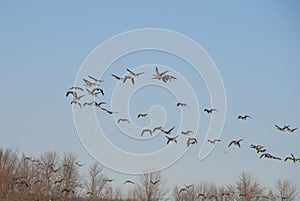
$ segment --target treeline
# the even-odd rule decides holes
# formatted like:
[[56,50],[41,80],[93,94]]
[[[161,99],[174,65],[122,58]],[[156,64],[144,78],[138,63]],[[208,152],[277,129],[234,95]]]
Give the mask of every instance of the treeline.
[[260,184],[249,174],[242,172],[235,184],[219,187],[212,183],[202,183],[179,186],[177,185],[172,188],[166,186],[165,181],[160,172],[150,173],[145,172],[135,181],[127,181],[126,185],[132,185],[132,187],[124,189],[120,187],[112,187],[113,180],[103,172],[102,168],[96,163],[89,166],[88,175],[83,175],[79,172],[83,165],[78,160],[76,154],[72,153],[64,153],[61,158],[56,152],[47,152],[36,158],[24,154],[19,154],[15,151],[11,149],[0,149],[0,200],[3,201],[102,201],[159,201],[164,200],[187,201],[215,200],[218,201],[262,201],[266,200],[271,201],[292,201],[297,200],[297,187],[287,180],[279,180],[272,189],[265,187]]

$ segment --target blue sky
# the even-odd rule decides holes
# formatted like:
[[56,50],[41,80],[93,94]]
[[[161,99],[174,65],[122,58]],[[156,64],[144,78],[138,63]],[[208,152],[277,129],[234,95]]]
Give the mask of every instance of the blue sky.
[[[171,1],[154,1],[142,3],[138,1],[103,3],[99,1],[82,2],[64,1],[39,2],[35,1],[11,1],[0,3],[0,63],[1,83],[2,89],[0,122],[1,147],[12,147],[36,156],[48,150],[55,150],[59,152],[72,151],[77,153],[81,161],[88,164],[94,161],[81,144],[77,136],[73,121],[69,100],[65,98],[65,91],[73,84],[80,66],[89,53],[98,45],[114,35],[130,30],[150,27],[169,29],[187,35],[203,47],[212,58],[219,70],[225,86],[227,101],[227,116],[221,143],[205,161],[197,161],[199,145],[195,146],[178,162],[163,172],[171,185],[180,181],[188,183],[202,180],[215,182],[220,185],[234,182],[240,172],[244,170],[251,173],[267,186],[278,178],[288,178],[299,186],[299,165],[288,163],[258,159],[254,151],[248,148],[251,143],[264,144],[273,154],[285,157],[292,152],[300,158],[300,130],[291,135],[281,134],[275,130],[274,124],[289,124],[295,127],[300,126],[299,117],[300,88],[298,76],[300,72],[299,54],[300,50],[299,1],[253,1],[249,2],[231,1],[212,1],[208,2],[198,1],[175,3]],[[209,107],[209,97],[203,82],[192,77],[191,82],[193,87],[198,88],[205,93],[199,108]],[[244,137],[243,149],[227,149],[227,141]],[[136,58],[143,58],[136,61],[124,59],[124,64],[139,66],[145,61],[149,63],[149,58],[137,54]],[[236,116],[244,113],[254,117],[250,121],[244,122],[237,121]],[[106,169],[106,173],[113,177],[126,178],[131,177]],[[150,58],[157,60],[165,58],[154,53]],[[183,75],[191,76],[190,70],[180,70]],[[207,116],[203,116],[203,125],[208,122]],[[173,62],[179,62],[175,58]]]

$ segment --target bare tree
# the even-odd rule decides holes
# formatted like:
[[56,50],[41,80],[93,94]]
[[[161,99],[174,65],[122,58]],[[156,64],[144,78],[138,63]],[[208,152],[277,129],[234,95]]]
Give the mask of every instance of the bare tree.
[[297,189],[298,188],[294,185],[288,180],[278,180],[275,187],[275,197],[278,198],[279,201],[292,201],[296,200],[298,194]]
[[86,182],[86,188],[87,192],[85,193],[89,196],[89,200],[96,200],[101,198],[103,195],[104,186],[108,183],[104,181],[105,176],[102,172],[102,168],[97,164],[99,163],[95,163],[89,166],[89,178]]
[[162,177],[160,172],[154,172],[148,173],[150,172],[146,172],[139,176],[139,180],[135,185],[133,191],[134,195],[133,197],[139,199],[137,200],[146,201],[160,201],[165,199],[168,192],[168,189],[166,189],[165,184]]

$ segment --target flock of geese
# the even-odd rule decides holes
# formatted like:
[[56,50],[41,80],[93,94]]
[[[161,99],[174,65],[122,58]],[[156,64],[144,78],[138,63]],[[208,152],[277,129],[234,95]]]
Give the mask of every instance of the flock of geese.
[[[99,95],[104,96],[104,90],[100,86],[103,81],[94,77],[89,75],[87,79],[83,79],[83,87],[75,86],[71,87],[66,93],[66,97],[72,94],[72,99],[71,104],[77,104],[80,108],[84,107],[93,106],[99,108],[104,112],[110,115],[119,113],[118,112],[102,107],[107,103],[103,101],[97,102],[96,101],[84,102],[81,101],[84,96],[89,96],[95,98]],[[151,136],[155,133],[159,132],[164,134],[166,138],[166,144],[177,143],[177,140],[180,134],[186,136],[188,136],[186,140],[186,146],[189,147],[189,146],[197,143],[197,139],[194,137],[190,137],[194,132],[190,130],[183,131],[179,134],[174,136],[172,133],[176,127],[174,126],[170,128],[164,128],[161,126],[157,126],[153,128],[146,128],[142,130],[140,136],[142,137],[147,134]],[[131,84],[135,84],[135,79],[139,79],[143,75],[146,73],[142,72],[134,72],[127,68],[127,72],[124,76],[120,76],[113,74],[110,75],[117,80],[124,83],[128,80],[131,80]],[[175,76],[168,74],[169,70],[161,71],[156,66],[152,79],[156,79],[166,83],[177,79]],[[270,154],[264,146],[251,144],[250,148],[254,149],[261,154],[259,158],[265,158],[277,160],[282,160],[281,158]],[[285,125],[282,127],[275,125],[276,129],[282,132],[288,132],[293,133],[299,128],[291,128],[290,125]],[[229,141],[228,148],[234,146],[241,148],[241,143],[244,139],[240,139],[236,140]],[[290,160],[295,163],[300,162],[300,158],[295,158],[293,154],[289,155],[291,156],[286,157],[284,161]],[[204,112],[211,115],[219,111],[215,108],[205,108]],[[247,115],[238,115],[237,119],[244,121],[251,119],[251,116]],[[130,121],[126,118],[119,118],[117,121],[118,124],[126,123],[130,124]],[[183,102],[178,102],[175,106],[182,108],[188,107],[188,104]],[[209,139],[208,142],[212,144],[220,143],[222,141],[219,139]],[[146,113],[140,113],[137,115],[137,119],[145,118],[149,115]]]

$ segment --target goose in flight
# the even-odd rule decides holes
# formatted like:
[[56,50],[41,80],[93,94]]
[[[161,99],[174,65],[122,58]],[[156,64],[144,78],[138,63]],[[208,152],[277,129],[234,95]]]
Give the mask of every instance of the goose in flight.
[[181,188],[178,193],[179,194],[180,194],[184,191],[189,191],[185,188]]
[[114,114],[119,113],[117,112],[108,110],[108,109],[101,107],[102,110],[106,112],[106,113],[111,115]]
[[71,104],[79,105],[80,108],[82,108],[81,103],[77,101],[73,101],[75,100],[71,101],[70,105]]
[[143,118],[147,116],[147,114],[145,113],[142,113],[138,114],[137,118],[143,117]]
[[143,134],[147,132],[151,135],[152,135],[152,130],[150,129],[144,129],[143,131],[142,129],[141,136],[145,135]]
[[177,78],[173,76],[169,75],[165,75],[163,76],[162,77],[162,81],[165,82],[171,81],[175,79],[176,81],[177,79]]
[[88,89],[85,90],[89,93],[88,94],[94,97],[98,97],[96,96],[101,93],[104,97],[104,91],[103,90],[99,88],[96,88],[91,91]]
[[84,98],[84,95],[78,96],[78,94],[74,91],[67,91],[66,96],[67,97],[71,94],[73,97],[73,101],[79,101],[83,96]]
[[123,184],[136,184],[134,182],[130,180],[126,180]]
[[215,143],[222,141],[218,139],[213,139],[215,140],[208,140],[208,142],[210,142],[212,144],[217,144]]
[[145,73],[144,72],[136,73],[135,73],[129,69],[127,67],[127,70],[130,74],[136,78],[137,78],[141,75]]
[[69,89],[70,90],[76,90],[85,91],[80,87],[74,86]]
[[60,183],[66,180],[67,179],[62,178],[62,179],[57,180],[53,183],[55,184]]
[[176,140],[178,136],[178,135],[174,137],[171,137],[165,136],[168,140],[167,139],[167,144],[168,144],[173,141],[173,142],[177,143],[177,140]]
[[54,166],[49,167],[51,168],[51,171],[55,173],[59,171],[60,169],[60,167],[56,169],[54,168],[52,167]]
[[154,185],[158,184],[160,181],[161,180],[158,180],[154,181],[150,180],[151,184]]
[[104,179],[101,181],[106,182],[111,182],[115,180],[113,179]]
[[162,127],[163,126],[156,126],[158,127],[154,127],[152,133],[156,132],[157,130],[161,131]]
[[90,88],[96,86],[96,83],[93,83],[85,79],[83,79],[84,83],[84,85],[85,87]]
[[289,125],[285,125],[282,127],[281,127],[277,125],[274,126],[278,129],[276,130],[278,130],[282,132],[286,131],[287,128],[289,128]]
[[123,80],[123,84],[124,83],[128,80],[131,80],[132,84],[134,84],[134,78],[130,76],[126,75]]
[[101,105],[106,104],[106,102],[98,102],[98,103],[94,101],[94,106],[97,107],[101,108]]
[[155,75],[152,76],[154,76],[153,79],[155,79],[162,80],[164,75],[169,71],[167,70],[161,73],[159,71],[157,66],[155,69]]
[[73,193],[74,195],[75,191],[71,189],[67,189],[65,188],[60,192],[62,193],[66,192],[69,193]]
[[117,122],[120,123],[121,122],[125,122],[130,123],[128,119],[124,118],[119,118]]
[[244,120],[248,120],[246,119],[251,118],[250,116],[246,115],[242,116],[240,115],[239,114],[238,119]]
[[263,153],[267,151],[268,150],[264,149],[264,146],[251,144],[250,147],[251,148],[255,149],[257,152],[257,153],[261,153],[259,152]]
[[83,107],[88,106],[93,106],[94,105],[94,101],[90,102],[87,102],[83,103]]
[[295,163],[298,161],[299,162],[300,162],[300,158],[295,158],[295,157],[291,152],[291,156],[287,157],[286,157],[284,161],[291,160]]
[[268,158],[277,160],[281,160],[281,158],[274,156],[268,153],[265,153],[261,155],[260,158],[260,159],[264,157],[264,158]]
[[103,80],[99,79],[97,79],[89,75],[88,76],[89,78],[93,80],[96,84],[100,84],[101,82],[105,82]]
[[287,127],[287,131],[292,133],[293,132],[298,129],[298,127],[296,128],[290,129],[292,128]]
[[79,166],[80,167],[84,165],[85,164],[80,164],[80,163],[76,161],[75,164]]
[[188,130],[186,131],[182,131],[181,134],[185,135],[189,135],[195,132],[192,132],[194,131]]
[[203,199],[207,199],[206,198],[205,194],[201,193],[198,194],[196,199],[199,199],[201,196]]
[[187,104],[182,102],[178,102],[177,105],[177,107],[187,107],[188,105]]
[[167,135],[170,135],[173,130],[175,127],[176,126],[173,127],[167,131],[166,131],[162,129],[160,130],[163,132]]
[[204,109],[204,112],[207,112],[207,114],[213,114],[211,113],[218,111],[218,110],[213,108],[211,109],[206,109],[208,108]]
[[185,188],[188,189],[194,185],[192,184],[188,185],[184,184]]
[[197,139],[195,138],[188,138],[187,141],[187,147],[188,147],[193,144],[196,144],[197,143]]
[[235,145],[239,147],[240,148],[241,147],[240,142],[244,139],[239,139],[241,140],[233,140],[229,143],[228,147],[232,146],[230,145]]
[[119,77],[113,74],[111,74],[114,78],[120,81],[124,81],[125,78],[123,77]]

